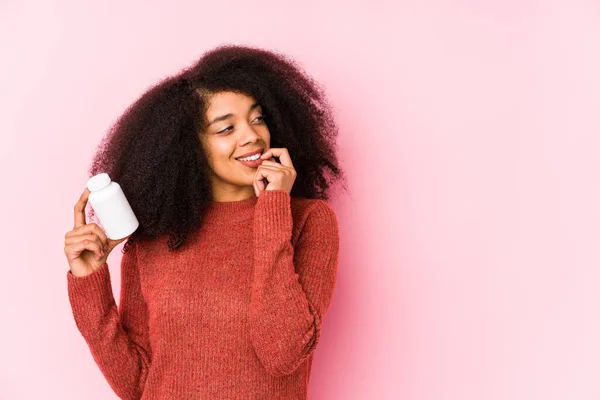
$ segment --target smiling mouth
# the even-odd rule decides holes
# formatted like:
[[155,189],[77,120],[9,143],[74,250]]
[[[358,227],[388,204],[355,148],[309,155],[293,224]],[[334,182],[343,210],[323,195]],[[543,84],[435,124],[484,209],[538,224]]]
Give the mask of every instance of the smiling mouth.
[[259,160],[262,154],[257,154],[259,155],[252,156],[245,159],[236,158],[236,160],[241,161],[254,161]]
[[237,161],[248,167],[252,168],[256,168],[262,164],[263,160],[259,158],[255,160],[246,161],[238,160]]
[[[263,152],[261,149],[259,152],[254,154],[250,156],[244,157],[240,157],[236,158],[236,160],[241,161],[253,161],[260,158],[262,156]],[[242,160],[242,158],[244,158],[247,160]],[[248,160],[249,159],[251,160]]]

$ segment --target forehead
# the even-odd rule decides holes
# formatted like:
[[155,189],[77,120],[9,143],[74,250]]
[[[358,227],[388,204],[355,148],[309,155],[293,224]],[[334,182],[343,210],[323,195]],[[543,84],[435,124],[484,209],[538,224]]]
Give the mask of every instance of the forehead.
[[255,101],[254,97],[239,93],[233,92],[218,92],[212,95],[211,95],[207,102],[207,115],[209,116],[225,113],[234,113],[238,110],[246,111]]

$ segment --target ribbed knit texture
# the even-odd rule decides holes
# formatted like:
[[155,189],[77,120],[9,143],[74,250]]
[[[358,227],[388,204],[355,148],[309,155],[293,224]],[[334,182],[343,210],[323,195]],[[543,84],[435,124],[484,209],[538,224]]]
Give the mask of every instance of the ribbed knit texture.
[[121,260],[121,287],[119,307],[114,300],[108,265],[104,264],[90,275],[77,277],[67,270],[68,294],[76,325],[89,347],[93,357],[114,392],[122,399],[306,399],[313,354],[318,343],[323,320],[331,300],[336,280],[339,247],[338,222],[332,209],[324,200],[296,198],[281,190],[271,190],[241,201],[211,202],[202,227],[193,235],[188,235],[182,249],[169,253],[164,238],[148,243],[134,243]]

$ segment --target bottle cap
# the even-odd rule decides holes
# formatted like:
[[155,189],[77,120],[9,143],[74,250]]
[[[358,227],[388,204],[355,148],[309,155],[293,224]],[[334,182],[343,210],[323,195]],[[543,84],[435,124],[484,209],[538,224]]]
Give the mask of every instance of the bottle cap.
[[88,189],[92,192],[100,190],[104,188],[110,184],[111,180],[108,174],[106,173],[101,173],[92,177],[88,180],[87,185]]

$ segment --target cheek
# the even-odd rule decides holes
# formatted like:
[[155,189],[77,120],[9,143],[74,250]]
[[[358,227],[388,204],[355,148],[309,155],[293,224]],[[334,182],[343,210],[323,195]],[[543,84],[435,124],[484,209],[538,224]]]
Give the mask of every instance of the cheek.
[[263,133],[260,135],[263,141],[267,144],[271,143],[270,142],[270,133],[268,129],[269,128],[265,126]]
[[213,160],[217,161],[218,160],[231,159],[234,153],[233,151],[233,147],[227,143],[224,142],[220,143],[214,143],[211,147],[211,151]]

